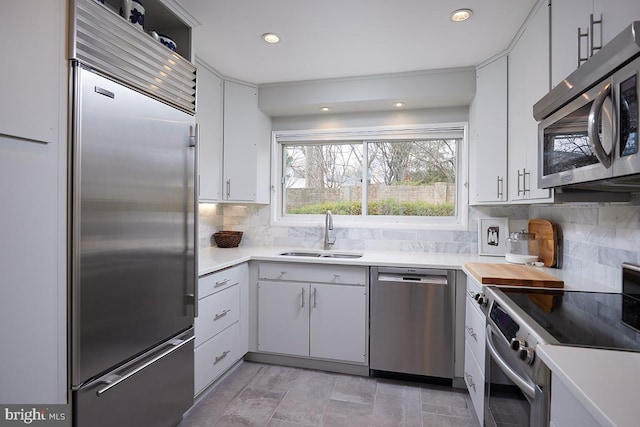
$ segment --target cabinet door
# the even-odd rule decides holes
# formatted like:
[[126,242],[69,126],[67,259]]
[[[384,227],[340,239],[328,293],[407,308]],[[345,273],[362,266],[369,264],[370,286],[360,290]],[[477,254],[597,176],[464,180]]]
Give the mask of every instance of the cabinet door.
[[224,146],[223,150],[224,166],[223,199],[231,201],[254,201],[256,197],[257,173],[257,147],[258,139],[256,135],[255,120],[257,109],[257,88],[252,87],[232,82],[225,81],[224,86]]
[[222,140],[223,96],[222,79],[202,65],[198,63],[197,102],[197,110],[196,119],[199,126],[199,201],[221,201],[222,179]]
[[273,282],[259,281],[258,286],[258,351],[305,356],[309,356],[309,285],[293,282]]
[[518,201],[550,198],[550,190],[538,188],[537,178],[538,172],[538,123],[533,117],[532,106],[549,91],[549,29],[548,22],[549,10],[545,1],[535,13],[509,55],[508,86],[508,110],[509,114],[508,139],[509,200]]
[[0,16],[0,38],[3,42],[3,54],[2,77],[0,81],[0,92],[3,96],[0,100],[0,134],[38,142],[52,143],[57,141],[61,106],[60,100],[66,96],[65,38],[66,34],[66,2],[59,0],[34,0],[28,1],[4,2]]
[[602,425],[594,419],[594,418],[577,398],[572,393],[556,375],[552,374],[551,389],[550,422],[552,426],[561,427],[570,427],[574,426],[589,427],[597,427]]
[[[551,18],[551,58],[552,68],[551,83],[553,88],[564,80],[567,76],[578,68],[578,28],[585,30],[589,28],[589,16],[592,12],[592,1],[586,2],[582,0],[553,0]],[[583,41],[581,46],[583,55],[587,55],[587,39],[583,37]]]
[[367,354],[366,347],[366,326],[367,322],[366,311],[366,287],[360,286],[351,286],[315,284],[311,286],[310,305],[311,314],[310,335],[310,355],[314,357],[365,363]]
[[471,194],[472,202],[500,202],[507,201],[507,57],[504,56],[477,70],[476,94],[472,108],[471,141],[472,161],[470,165],[473,178],[471,182],[472,188]]
[[[634,21],[640,19],[640,2],[637,0],[594,0],[594,11],[595,19],[599,19],[601,14],[603,21],[602,26],[602,41],[603,45],[610,41]],[[599,33],[596,31],[596,38]]]

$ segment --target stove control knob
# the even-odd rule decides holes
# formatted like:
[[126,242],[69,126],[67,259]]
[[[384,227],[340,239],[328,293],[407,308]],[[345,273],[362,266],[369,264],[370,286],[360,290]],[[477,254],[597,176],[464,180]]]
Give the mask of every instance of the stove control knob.
[[488,302],[487,298],[486,297],[483,293],[477,293],[474,297],[474,298],[480,306],[486,306]]
[[526,340],[518,338],[512,338],[510,342],[510,346],[512,350],[517,351],[523,347],[527,347],[527,343]]
[[534,361],[535,353],[533,349],[529,347],[521,346],[519,349],[519,358],[525,362],[526,364],[530,364]]

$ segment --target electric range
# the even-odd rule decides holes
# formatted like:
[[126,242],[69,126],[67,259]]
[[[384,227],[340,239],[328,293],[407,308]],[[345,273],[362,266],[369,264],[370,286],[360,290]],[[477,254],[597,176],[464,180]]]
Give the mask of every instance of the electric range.
[[[523,426],[548,426],[550,402],[550,371],[536,355],[537,346],[541,344],[564,345],[640,352],[640,267],[626,264],[622,266],[624,293],[589,292],[567,289],[494,286],[486,286],[478,301],[487,311],[486,327],[485,402],[485,426],[495,426],[505,424]],[[518,408],[509,412],[504,408]]]
[[485,293],[490,301],[497,301],[489,307],[489,317],[503,316],[498,311],[509,308],[514,309],[523,324],[517,324],[518,331],[508,334],[507,340],[524,333],[518,329],[527,328],[541,337],[540,343],[557,344],[623,350],[640,351],[640,298],[620,293],[589,292],[563,289],[504,287],[496,287],[488,286]]

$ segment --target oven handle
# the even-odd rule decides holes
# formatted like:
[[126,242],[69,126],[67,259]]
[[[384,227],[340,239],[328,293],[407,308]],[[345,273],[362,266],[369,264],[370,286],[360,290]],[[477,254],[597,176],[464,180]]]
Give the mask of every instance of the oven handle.
[[535,388],[513,370],[499,355],[493,343],[492,337],[493,333],[493,329],[489,323],[486,327],[486,343],[490,353],[494,360],[505,374],[521,389],[523,393],[533,399],[536,397]]
[[600,91],[594,101],[589,113],[588,120],[588,139],[596,157],[603,166],[608,170],[611,166],[611,154],[607,154],[604,149],[603,145],[598,132],[598,125],[602,117],[603,104],[607,97],[611,97],[611,84],[607,83]]

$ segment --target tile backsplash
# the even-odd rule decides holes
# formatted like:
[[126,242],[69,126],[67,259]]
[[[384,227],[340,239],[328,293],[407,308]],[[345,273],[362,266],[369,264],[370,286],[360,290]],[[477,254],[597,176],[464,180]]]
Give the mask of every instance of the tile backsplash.
[[[467,231],[376,228],[340,228],[339,220],[335,220],[336,249],[349,250],[377,250],[461,253],[478,254],[477,231],[478,217],[508,217],[510,231],[526,229],[528,218],[542,218],[557,223],[560,243],[559,262],[561,268],[577,275],[604,283],[611,283],[616,288],[620,286],[620,266],[622,262],[640,263],[640,206],[605,204],[559,204],[552,205],[469,207],[469,227]],[[200,204],[200,247],[212,246],[211,233],[222,229],[245,231],[241,246],[263,246],[321,248],[323,239],[323,227],[300,227],[270,226],[270,206],[258,205],[216,205]]]

